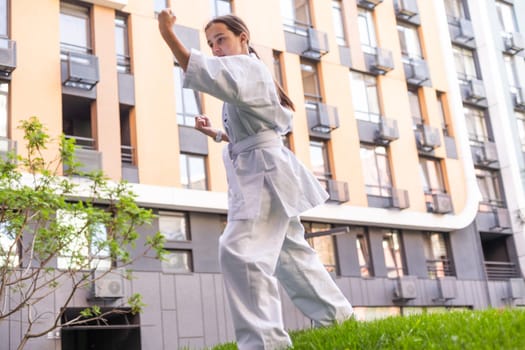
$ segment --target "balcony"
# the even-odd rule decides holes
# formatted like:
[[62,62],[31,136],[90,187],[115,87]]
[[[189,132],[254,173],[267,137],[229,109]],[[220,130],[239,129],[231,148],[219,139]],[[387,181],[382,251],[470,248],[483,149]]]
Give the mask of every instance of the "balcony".
[[[66,138],[75,140],[75,151],[74,155],[76,161],[80,163],[78,170],[81,172],[87,172],[98,171],[102,170],[102,153],[96,150],[95,149],[95,140],[92,138],[69,135],[66,135]],[[67,172],[68,170],[67,166],[64,166],[64,171]]]
[[62,53],[61,72],[63,86],[83,90],[92,90],[99,81],[99,72],[98,57],[89,54],[69,51]]
[[510,262],[492,261],[485,261],[484,264],[487,277],[490,280],[508,280],[512,278],[519,277],[519,271],[516,264]]
[[16,67],[16,63],[17,59],[16,54],[16,42],[12,40],[5,38],[0,38],[0,77],[10,79],[12,73]]
[[454,269],[451,261],[447,258],[441,258],[439,259],[427,259],[426,262],[428,277],[431,279],[440,279],[447,276],[454,276]]
[[131,146],[127,145],[121,145],[121,163],[122,179],[127,181],[131,183],[139,183],[139,178],[138,169],[136,165],[136,155],[135,148]]

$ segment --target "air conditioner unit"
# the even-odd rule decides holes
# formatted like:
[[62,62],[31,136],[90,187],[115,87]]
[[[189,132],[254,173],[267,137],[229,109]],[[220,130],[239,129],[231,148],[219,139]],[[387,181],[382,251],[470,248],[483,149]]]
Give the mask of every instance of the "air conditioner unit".
[[478,102],[485,99],[486,97],[485,89],[484,88],[483,81],[476,79],[471,79],[468,81],[468,85],[467,98],[469,101]]
[[484,165],[489,165],[493,163],[498,161],[498,157],[496,145],[494,142],[486,141],[483,144],[483,148],[477,154],[478,158],[478,162]]
[[474,39],[474,35],[472,23],[471,21],[465,18],[460,18],[458,22],[459,29],[458,34],[454,39],[463,43],[466,43]]
[[357,5],[364,8],[371,9],[375,8],[378,5],[384,1],[382,0],[358,0]]
[[397,120],[385,118],[381,118],[379,124],[379,128],[377,132],[377,138],[381,144],[388,143],[395,140],[399,139],[399,133],[397,125]]
[[106,299],[113,298],[120,298],[124,297],[124,283],[123,272],[119,270],[111,271],[105,271],[95,270],[93,274],[93,280],[92,284],[93,296],[95,298],[102,298]]
[[405,209],[409,207],[410,206],[409,201],[408,191],[403,189],[392,188],[392,208]]
[[307,30],[307,48],[303,51],[302,55],[309,58],[320,60],[321,56],[327,54],[329,50],[328,45],[328,40],[327,33],[319,31],[313,28],[308,27]]
[[394,300],[406,300],[415,299],[417,296],[417,278],[414,276],[402,276],[397,279],[397,284],[394,291]]
[[418,9],[417,5],[416,0],[397,0],[396,3],[396,14],[404,18],[410,18],[418,14]]
[[343,181],[329,180],[328,179],[327,186],[328,191],[329,195],[329,199],[327,200],[338,202],[340,203],[349,201],[348,183]]
[[439,295],[439,299],[443,301],[454,299],[457,297],[457,282],[456,277],[446,276],[437,279],[438,285]]
[[394,69],[394,64],[391,50],[384,49],[377,47],[376,50],[375,61],[372,67],[374,73],[383,75],[390,71]]
[[522,34],[518,32],[514,32],[512,33],[508,33],[508,36],[504,39],[505,51],[507,53],[514,55],[525,49],[525,40]]
[[426,152],[428,152],[440,146],[441,144],[440,130],[429,125],[425,124],[418,125],[419,131],[419,138],[417,136],[418,148]]
[[434,213],[443,214],[449,213],[453,211],[451,198],[448,194],[442,193],[435,193],[433,194],[432,195],[432,205],[433,211]]
[[498,207],[494,209],[495,221],[495,226],[491,229],[503,230],[512,228],[511,227],[511,221],[508,209],[504,208],[500,208]]
[[510,299],[514,299],[525,298],[525,280],[522,278],[510,278],[509,281],[509,297]]
[[514,108],[521,111],[525,111],[525,97],[522,88],[519,88],[512,92],[512,96]]

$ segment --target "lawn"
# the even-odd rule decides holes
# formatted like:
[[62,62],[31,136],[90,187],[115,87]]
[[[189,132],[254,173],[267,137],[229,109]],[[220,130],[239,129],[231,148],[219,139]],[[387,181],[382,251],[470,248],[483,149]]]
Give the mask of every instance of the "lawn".
[[[489,309],[481,311],[460,311],[445,313],[440,313],[393,317],[368,322],[350,321],[332,327],[291,332],[291,336],[294,344],[294,350],[310,349],[314,350],[387,349],[440,349],[470,349],[474,350],[485,349],[502,349],[506,350],[517,349],[525,349],[525,309]],[[214,347],[209,350],[233,350],[238,349],[234,343],[228,343]]]

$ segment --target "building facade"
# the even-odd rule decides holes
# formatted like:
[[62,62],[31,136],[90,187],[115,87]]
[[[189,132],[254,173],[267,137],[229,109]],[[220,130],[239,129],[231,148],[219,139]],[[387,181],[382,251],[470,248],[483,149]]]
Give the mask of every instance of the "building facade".
[[[141,260],[133,266],[135,279],[121,283],[113,298],[96,299],[87,291],[76,299],[69,312],[93,304],[112,306],[131,293],[141,292],[146,310],[130,322],[136,325],[128,349],[202,348],[235,339],[216,256],[218,239],[226,223],[226,181],[221,154],[222,146],[193,129],[194,115],[204,113],[220,126],[221,101],[182,88],[183,73],[158,33],[156,15],[162,8],[171,7],[177,16],[176,31],[187,46],[210,54],[202,28],[212,16],[232,12],[243,18],[251,29],[251,43],[296,105],[293,131],[282,138],[290,149],[312,170],[330,194],[329,202],[302,215],[307,238],[356,310],[357,318],[367,320],[391,315],[525,305],[525,25],[525,0],[265,0],[196,0],[189,2],[162,0],[0,0],[0,152],[23,145],[19,121],[36,114],[54,136],[63,133],[77,141],[76,154],[87,170],[101,169],[113,179],[130,181],[141,205],[154,210],[158,219],[144,233],[160,231],[167,237],[168,260]],[[69,329],[30,341],[28,349],[69,349],[79,340],[122,335],[126,328],[113,327],[111,331]],[[0,323],[1,344],[16,344],[24,327],[19,316]],[[283,294],[285,325],[291,329],[309,328],[310,324]],[[50,298],[48,307],[51,311],[60,309],[59,298]]]

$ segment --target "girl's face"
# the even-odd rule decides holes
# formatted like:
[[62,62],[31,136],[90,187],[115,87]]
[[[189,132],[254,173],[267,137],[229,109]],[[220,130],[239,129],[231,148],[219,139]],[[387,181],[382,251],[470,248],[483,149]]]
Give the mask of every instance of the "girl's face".
[[218,22],[211,24],[205,33],[207,38],[208,44],[210,47],[214,56],[228,56],[233,55],[248,54],[248,38],[246,33],[242,32],[238,37],[223,23]]

